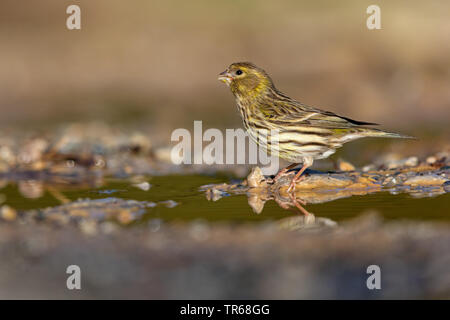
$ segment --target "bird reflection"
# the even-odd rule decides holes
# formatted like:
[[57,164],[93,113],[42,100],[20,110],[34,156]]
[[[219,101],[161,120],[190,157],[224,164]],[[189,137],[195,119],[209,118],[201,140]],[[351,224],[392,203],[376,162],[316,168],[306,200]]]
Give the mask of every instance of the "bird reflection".
[[309,226],[336,226],[336,222],[326,218],[316,218],[314,214],[306,209],[307,205],[328,202],[343,198],[359,195],[367,194],[378,191],[380,189],[363,189],[339,188],[324,191],[320,189],[316,190],[315,189],[298,191],[295,193],[286,192],[285,186],[278,187],[277,185],[263,183],[258,186],[249,186],[245,184],[238,184],[232,185],[224,184],[203,186],[202,190],[206,191],[206,196],[208,200],[217,201],[223,197],[232,194],[245,194],[248,198],[248,204],[257,215],[262,212],[267,201],[273,200],[283,209],[293,211],[297,214],[292,217],[281,219],[283,226],[296,229],[303,228]]
[[302,206],[306,206],[306,202],[292,193],[287,194],[287,197],[283,196],[278,193],[274,194],[263,192],[262,194],[259,190],[255,192],[251,188],[248,193],[248,203],[255,213],[260,214],[263,210],[265,203],[270,200],[274,200],[280,207],[287,210],[293,208],[297,208],[302,213],[306,216],[312,214]]

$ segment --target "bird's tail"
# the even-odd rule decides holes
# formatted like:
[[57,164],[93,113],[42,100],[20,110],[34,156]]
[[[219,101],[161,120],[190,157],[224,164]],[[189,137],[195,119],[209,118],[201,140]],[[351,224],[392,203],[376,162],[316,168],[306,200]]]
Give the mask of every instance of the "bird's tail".
[[418,139],[415,137],[391,132],[385,131],[378,129],[369,128],[365,128],[363,132],[363,136],[370,137],[376,137],[391,138],[395,138],[414,139]]

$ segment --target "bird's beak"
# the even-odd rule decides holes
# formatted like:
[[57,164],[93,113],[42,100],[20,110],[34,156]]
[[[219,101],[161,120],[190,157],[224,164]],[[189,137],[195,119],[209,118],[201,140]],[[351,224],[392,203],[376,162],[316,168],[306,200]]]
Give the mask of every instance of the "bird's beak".
[[225,83],[230,84],[233,79],[230,73],[226,70],[225,71],[219,74],[218,79],[219,80]]

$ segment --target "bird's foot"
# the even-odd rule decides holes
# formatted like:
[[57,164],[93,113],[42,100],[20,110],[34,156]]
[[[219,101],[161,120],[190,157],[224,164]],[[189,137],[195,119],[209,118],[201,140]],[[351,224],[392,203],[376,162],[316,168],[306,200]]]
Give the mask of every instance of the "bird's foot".
[[274,177],[272,181],[274,182],[272,183],[275,183],[282,177],[286,175],[287,175],[287,170],[282,169],[281,171],[280,169],[280,173],[279,171],[275,177]]
[[280,170],[277,174],[272,181],[275,183],[282,177],[286,175],[288,175],[288,171],[294,168],[299,164],[296,163],[294,163]]
[[297,183],[303,179],[303,176],[299,176],[301,177],[295,177],[292,179],[290,184],[287,190],[288,193],[292,193],[295,192],[295,188],[296,184]]

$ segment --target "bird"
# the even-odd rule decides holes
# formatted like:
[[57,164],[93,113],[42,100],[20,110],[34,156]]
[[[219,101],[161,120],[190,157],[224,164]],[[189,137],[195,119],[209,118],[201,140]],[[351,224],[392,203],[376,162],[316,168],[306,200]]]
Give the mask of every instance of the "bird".
[[[238,62],[230,64],[227,69],[219,74],[218,79],[228,85],[235,98],[236,105],[243,121],[243,125],[251,139],[268,152],[288,161],[290,165],[280,170],[272,181],[276,181],[294,167],[302,165],[289,184],[288,192],[295,190],[296,183],[300,181],[305,170],[311,166],[315,160],[327,158],[345,143],[365,137],[402,138],[415,138],[405,135],[391,132],[371,127],[378,124],[367,122],[359,121],[324,110],[304,104],[286,95],[277,89],[268,73],[261,68],[250,62]],[[278,143],[273,143],[269,132],[276,132]]]

